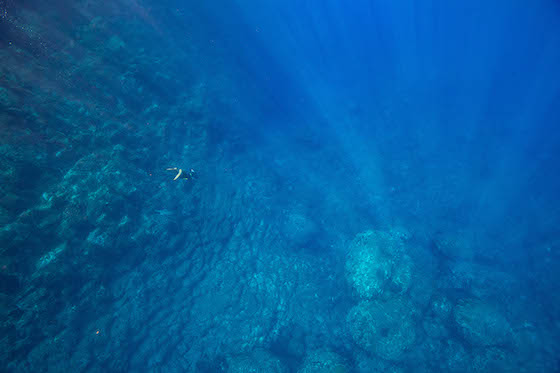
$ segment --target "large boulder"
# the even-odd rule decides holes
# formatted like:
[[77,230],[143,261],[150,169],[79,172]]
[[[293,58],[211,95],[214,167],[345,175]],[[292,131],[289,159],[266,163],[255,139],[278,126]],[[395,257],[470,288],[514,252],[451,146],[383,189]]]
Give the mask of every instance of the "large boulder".
[[495,307],[476,299],[463,299],[454,307],[454,320],[457,329],[468,343],[474,346],[496,346],[513,345],[513,331],[508,321]]
[[447,268],[443,271],[444,275],[438,280],[438,287],[443,290],[447,291],[460,290],[468,293],[472,296],[479,299],[499,301],[503,303],[508,303],[519,295],[520,285],[516,279],[510,274],[488,266],[471,262],[458,261],[448,263]]
[[404,293],[410,287],[413,269],[412,259],[404,253],[404,243],[400,236],[381,231],[367,231],[357,235],[350,245],[345,267],[347,279],[360,298],[365,299],[370,299],[384,295]]

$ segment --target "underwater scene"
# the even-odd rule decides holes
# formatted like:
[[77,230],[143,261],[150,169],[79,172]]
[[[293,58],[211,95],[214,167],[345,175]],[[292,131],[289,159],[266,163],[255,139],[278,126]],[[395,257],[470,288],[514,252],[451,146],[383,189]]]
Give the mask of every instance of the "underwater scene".
[[491,1],[387,0],[113,0],[0,0],[0,372],[192,372],[265,373],[560,372],[560,3],[556,0],[497,0]]

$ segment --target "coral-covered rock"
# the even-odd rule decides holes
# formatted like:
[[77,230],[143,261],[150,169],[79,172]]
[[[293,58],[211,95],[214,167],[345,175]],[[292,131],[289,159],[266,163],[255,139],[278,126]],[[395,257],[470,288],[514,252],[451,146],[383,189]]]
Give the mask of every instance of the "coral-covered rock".
[[357,235],[350,245],[350,248],[346,263],[346,275],[349,282],[356,291],[359,297],[363,299],[369,299],[380,296],[386,293],[393,294],[403,293],[410,287],[413,269],[413,265],[409,256],[404,253],[404,246],[401,238],[382,231],[369,231]]
[[413,320],[411,306],[400,299],[393,299],[385,302],[367,301],[361,302],[350,310],[347,320],[351,334],[355,343],[367,351],[375,354],[385,359],[398,361],[414,344],[416,337],[416,326]]
[[298,371],[298,373],[345,373],[350,371],[344,362],[344,360],[337,354],[328,350],[316,350],[307,355],[301,367]]

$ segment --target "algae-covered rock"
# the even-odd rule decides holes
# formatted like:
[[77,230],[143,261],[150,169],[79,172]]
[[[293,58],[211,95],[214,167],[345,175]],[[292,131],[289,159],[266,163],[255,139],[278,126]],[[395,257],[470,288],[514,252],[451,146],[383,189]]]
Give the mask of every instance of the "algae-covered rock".
[[405,352],[411,348],[415,341],[416,337],[416,326],[413,320],[411,306],[400,299],[393,299],[385,302],[363,301],[351,309],[347,318],[351,335],[355,343],[367,351],[375,354],[385,359],[399,361]]
[[473,299],[467,299],[459,302],[454,309],[454,318],[456,326],[466,341],[475,346],[511,345],[513,336],[511,326],[507,320],[497,309],[490,305],[479,300]]
[[403,293],[409,288],[413,270],[413,265],[409,256],[404,253],[404,245],[400,236],[396,236],[386,232],[378,231],[369,231],[357,235],[350,245],[350,248],[346,263],[346,273],[348,281],[362,299],[369,299],[380,296],[386,293],[397,294]]

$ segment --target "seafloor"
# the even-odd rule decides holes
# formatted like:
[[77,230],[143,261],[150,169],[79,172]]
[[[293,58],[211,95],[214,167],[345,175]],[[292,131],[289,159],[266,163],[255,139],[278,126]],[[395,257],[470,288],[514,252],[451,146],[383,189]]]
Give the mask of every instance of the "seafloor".
[[[302,107],[278,108],[278,100],[291,95],[284,80],[283,92],[255,83],[250,69],[231,55],[241,41],[219,29],[212,35],[195,7],[175,10],[161,3],[148,9],[133,1],[102,5],[84,1],[78,6],[50,4],[11,7],[0,21],[0,372],[553,372],[559,370],[560,306],[557,271],[560,249],[557,207],[545,212],[547,190],[500,210],[499,224],[491,224],[477,215],[499,190],[511,197],[505,177],[487,189],[468,185],[473,176],[485,178],[487,159],[465,157],[465,147],[485,145],[474,136],[443,147],[430,144],[429,96],[418,85],[387,87],[366,110],[359,103],[345,102],[328,120]],[[367,146],[350,121],[376,123]],[[173,167],[196,170],[196,178],[174,180]],[[334,128],[326,124],[347,114],[353,119]],[[465,113],[446,113],[446,121],[460,123]],[[463,97],[447,98],[455,108]],[[413,134],[404,123],[421,126]],[[488,158],[501,150],[488,146]],[[331,135],[342,127],[345,137]]]

